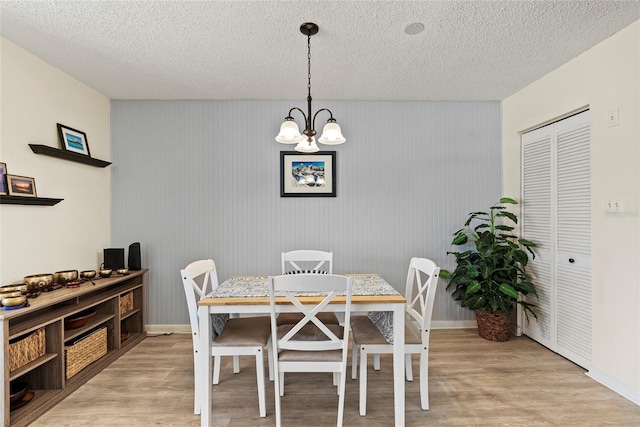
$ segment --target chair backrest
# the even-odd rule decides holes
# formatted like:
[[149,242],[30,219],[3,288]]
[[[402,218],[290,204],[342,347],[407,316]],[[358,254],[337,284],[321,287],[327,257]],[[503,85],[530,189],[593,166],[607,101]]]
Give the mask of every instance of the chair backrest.
[[405,297],[407,301],[406,306],[407,313],[414,319],[420,328],[423,343],[428,342],[433,308],[439,277],[440,269],[432,260],[415,257],[411,259],[406,284]]
[[333,253],[329,252],[314,250],[293,250],[295,251],[283,252],[282,255],[282,270],[281,274],[298,271],[307,272],[324,272],[327,274],[333,274],[332,267]]
[[199,341],[198,337],[199,333],[198,310],[197,301],[218,287],[218,282],[216,266],[212,259],[194,261],[181,270],[182,281],[188,308],[193,341],[194,349],[198,348]]
[[[273,340],[277,351],[282,349],[308,351],[318,351],[342,349],[346,355],[350,322],[352,290],[352,278],[338,275],[298,274],[268,277],[272,336],[278,336],[278,331],[276,303],[291,303],[304,317],[294,325],[284,325],[291,328],[285,335]],[[341,337],[336,334],[336,325],[326,325],[316,315],[324,310],[331,303],[340,304],[340,311],[344,310],[344,329]],[[315,336],[313,340],[304,339],[303,334],[295,336],[304,327],[311,324],[316,326],[321,333]],[[323,299],[317,304],[307,305],[309,300],[304,298],[321,295]],[[337,303],[336,298],[342,300]]]

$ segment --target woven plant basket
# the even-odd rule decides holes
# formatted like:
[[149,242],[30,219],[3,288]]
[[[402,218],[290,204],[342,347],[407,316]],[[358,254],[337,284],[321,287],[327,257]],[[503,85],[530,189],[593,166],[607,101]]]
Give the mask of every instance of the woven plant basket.
[[476,318],[478,326],[479,335],[483,338],[491,341],[502,342],[508,341],[510,334],[510,318],[506,316],[504,312],[500,311],[487,312],[483,312],[479,310],[475,310]]

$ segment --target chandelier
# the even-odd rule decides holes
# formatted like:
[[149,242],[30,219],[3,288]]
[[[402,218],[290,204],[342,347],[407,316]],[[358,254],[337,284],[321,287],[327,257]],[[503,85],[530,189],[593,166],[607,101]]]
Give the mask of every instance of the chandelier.
[[[315,121],[316,117],[320,112],[324,111],[328,112],[330,116],[325,125],[322,134],[318,140],[319,143],[327,145],[336,145],[344,143],[346,140],[343,136],[340,128],[329,109],[323,108],[312,115],[311,78],[311,61],[310,44],[311,36],[318,33],[319,27],[314,23],[303,23],[300,28],[301,33],[307,36],[308,42],[308,79],[307,114],[299,108],[295,107],[291,109],[281,126],[279,134],[275,137],[276,141],[285,144],[297,144],[294,150],[304,153],[313,153],[319,151],[316,141]],[[299,128],[292,115],[294,110],[300,112],[304,118],[305,124],[305,128],[301,135]]]

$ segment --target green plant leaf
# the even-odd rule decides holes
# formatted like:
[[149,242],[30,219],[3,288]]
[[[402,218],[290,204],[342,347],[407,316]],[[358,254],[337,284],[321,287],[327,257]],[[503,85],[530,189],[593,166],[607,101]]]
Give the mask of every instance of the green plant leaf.
[[504,197],[500,199],[500,203],[517,204],[517,200],[516,202],[514,199],[506,197]]
[[467,295],[472,294],[478,292],[481,288],[481,283],[476,280],[472,280],[467,287],[466,292]]
[[506,283],[501,283],[499,287],[499,290],[503,293],[515,299],[519,298],[518,297],[518,292],[510,285]]
[[466,234],[457,234],[459,235],[455,236],[452,242],[453,245],[462,245],[466,243],[467,243],[468,239]]
[[496,224],[495,229],[503,231],[512,231],[514,228],[510,226],[504,225],[497,225]]
[[445,269],[441,269],[440,272],[440,277],[444,279],[448,279],[451,278],[452,273]]
[[537,245],[537,244],[533,242],[526,239],[522,239],[522,238],[518,240],[520,244],[521,244],[526,247],[536,247]]
[[517,219],[516,215],[512,213],[507,211],[502,211],[504,212],[500,212],[497,216],[504,217],[506,217],[513,221],[513,222],[517,224]]

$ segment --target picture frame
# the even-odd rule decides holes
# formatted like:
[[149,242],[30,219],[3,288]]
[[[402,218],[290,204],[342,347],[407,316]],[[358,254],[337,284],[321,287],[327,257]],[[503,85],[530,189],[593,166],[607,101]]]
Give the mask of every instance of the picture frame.
[[27,177],[7,174],[6,176],[8,187],[8,191],[9,195],[13,196],[30,197],[37,197],[36,189],[35,184],[35,179],[31,177]]
[[6,175],[7,174],[7,170],[6,163],[0,162],[0,195],[7,195],[8,193],[8,187]]
[[88,143],[86,133],[81,131],[59,123],[57,123],[57,127],[60,140],[63,150],[91,157]]
[[282,151],[280,164],[281,172],[281,197],[336,197],[336,151],[322,151],[312,154],[304,154],[294,151]]

